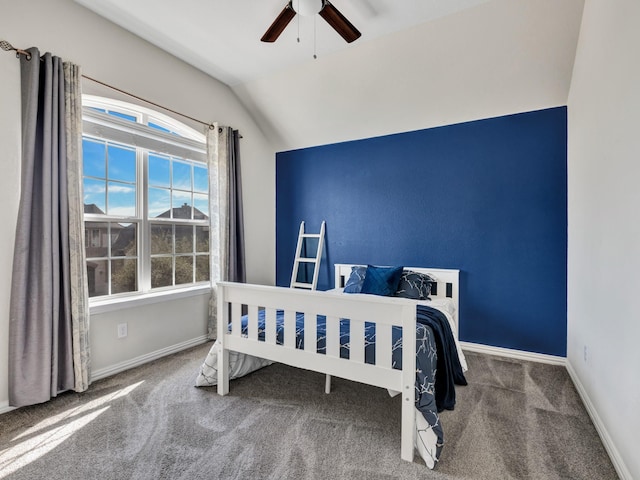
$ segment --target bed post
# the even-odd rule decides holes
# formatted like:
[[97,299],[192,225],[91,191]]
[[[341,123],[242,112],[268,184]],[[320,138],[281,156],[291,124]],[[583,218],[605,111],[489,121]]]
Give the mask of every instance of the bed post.
[[401,458],[406,461],[413,462],[414,452],[415,418],[415,389],[416,367],[416,306],[409,305],[402,308],[402,346],[402,401],[401,424]]
[[228,316],[229,309],[225,299],[226,287],[219,284],[214,287],[217,291],[216,301],[217,301],[217,326],[218,358],[217,366],[218,374],[218,379],[217,390],[219,395],[225,395],[229,393],[229,352],[226,348],[226,337],[228,330],[229,321]]

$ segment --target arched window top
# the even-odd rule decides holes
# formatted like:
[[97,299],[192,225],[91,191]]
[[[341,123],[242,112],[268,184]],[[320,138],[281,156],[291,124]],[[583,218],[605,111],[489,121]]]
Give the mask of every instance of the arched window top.
[[118,100],[97,96],[84,94],[82,99],[83,107],[87,107],[91,109],[105,113],[121,119],[145,125],[162,132],[176,135],[185,138],[204,143],[206,140],[204,134],[169,116],[149,108],[134,104]]

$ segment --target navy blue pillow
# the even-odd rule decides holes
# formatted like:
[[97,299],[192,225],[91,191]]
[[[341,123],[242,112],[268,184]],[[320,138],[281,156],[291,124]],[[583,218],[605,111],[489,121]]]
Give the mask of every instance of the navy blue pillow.
[[371,294],[385,296],[392,296],[396,291],[403,271],[403,267],[379,267],[368,265],[366,275],[362,286],[361,293]]
[[352,267],[351,274],[345,285],[343,292],[346,293],[361,293],[362,286],[367,272],[367,267],[363,266],[359,266],[357,267]]
[[402,274],[399,284],[394,296],[418,300],[428,300],[431,293],[431,282],[436,282],[433,278],[427,274],[420,273],[409,270],[405,270]]

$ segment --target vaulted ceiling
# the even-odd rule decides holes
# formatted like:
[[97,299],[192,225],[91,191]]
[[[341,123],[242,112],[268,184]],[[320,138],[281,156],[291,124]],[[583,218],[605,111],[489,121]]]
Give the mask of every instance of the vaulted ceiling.
[[339,0],[331,3],[362,32],[362,38],[347,44],[321,17],[296,15],[275,43],[262,43],[259,39],[286,4],[288,0],[180,0],[74,0],[230,86],[277,150],[283,150],[374,136],[566,104],[584,0]]
[[[401,30],[489,1],[478,0],[333,0],[333,5],[362,32],[362,37],[354,45],[349,45],[319,16],[298,15],[288,26],[275,44],[259,42],[261,37],[289,0],[183,0],[179,1],[139,0],[75,0],[81,4],[163,49],[181,58],[216,78],[232,86],[299,64],[309,63],[313,60],[314,46],[319,56],[350,48],[392,32]],[[297,9],[300,0],[292,0],[292,6]],[[317,0],[318,6],[322,6],[322,0]]]

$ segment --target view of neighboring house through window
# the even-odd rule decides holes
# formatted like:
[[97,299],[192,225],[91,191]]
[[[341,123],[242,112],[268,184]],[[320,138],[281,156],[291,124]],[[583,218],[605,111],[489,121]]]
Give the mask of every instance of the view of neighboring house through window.
[[90,297],[106,296],[180,287],[209,281],[209,195],[204,136],[184,125],[161,114],[137,106],[87,96],[83,101],[83,167],[85,242]]

